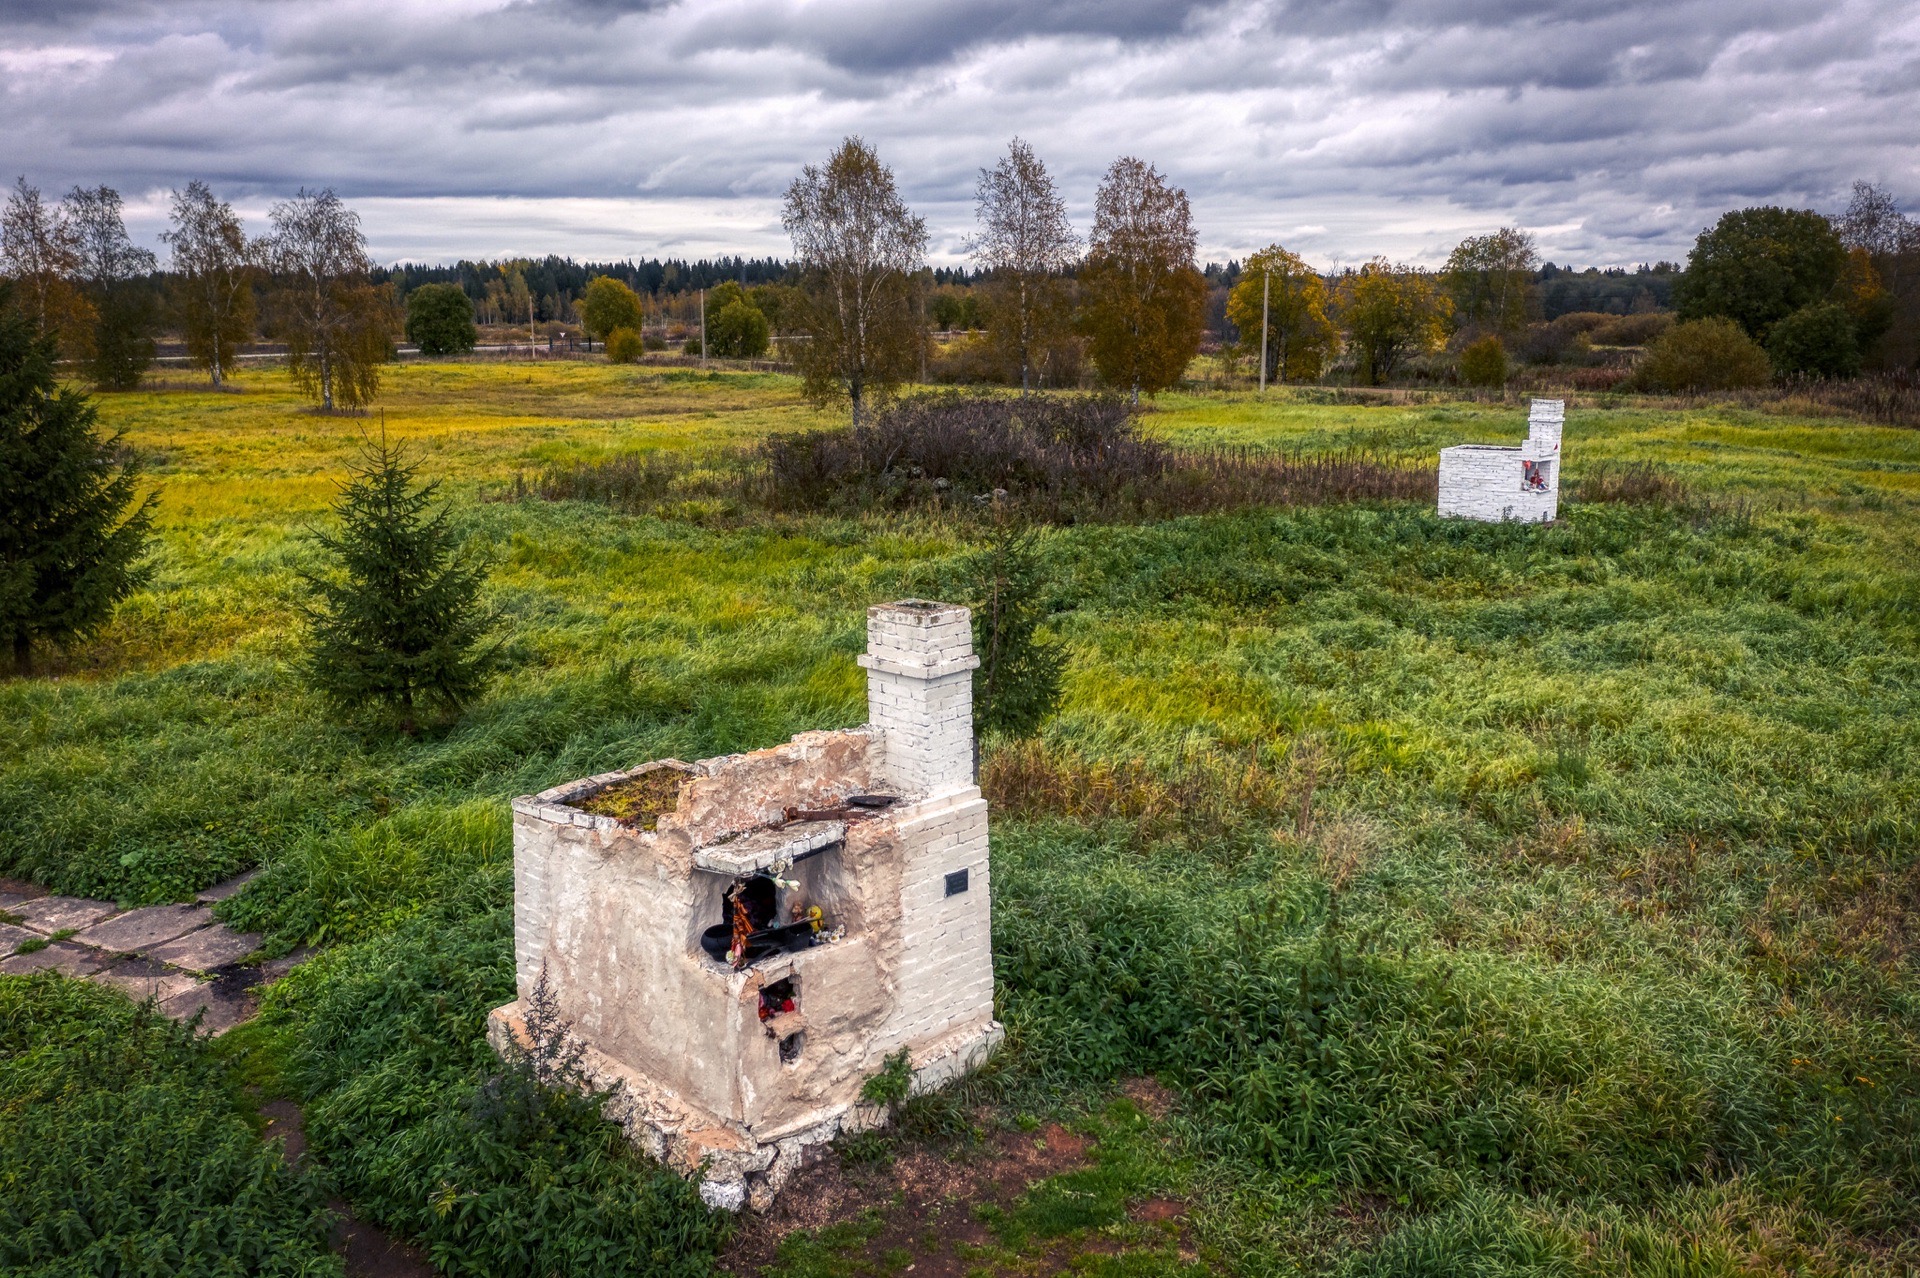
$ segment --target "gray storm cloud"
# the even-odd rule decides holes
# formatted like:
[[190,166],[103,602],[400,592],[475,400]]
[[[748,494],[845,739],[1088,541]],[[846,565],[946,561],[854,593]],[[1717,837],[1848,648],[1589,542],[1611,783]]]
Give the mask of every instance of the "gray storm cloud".
[[165,190],[199,176],[254,214],[298,187],[332,185],[364,211],[377,255],[387,259],[552,252],[585,255],[784,251],[776,200],[796,170],[851,132],[875,142],[934,231],[937,251],[954,254],[970,227],[973,176],[1017,133],[1036,144],[1084,222],[1101,170],[1122,152],[1152,160],[1190,191],[1206,254],[1222,258],[1279,238],[1324,264],[1375,255],[1434,261],[1462,234],[1512,223],[1532,228],[1554,260],[1626,263],[1681,255],[1698,229],[1728,207],[1763,201],[1833,209],[1856,177],[1878,181],[1920,204],[1920,9],[1905,0],[1555,3],[1533,0],[1309,0],[1205,3],[876,0],[723,0],[704,4],[613,0],[183,0],[12,0],[0,14],[0,112],[10,167],[51,191],[104,180],[127,192],[141,234],[157,231]]

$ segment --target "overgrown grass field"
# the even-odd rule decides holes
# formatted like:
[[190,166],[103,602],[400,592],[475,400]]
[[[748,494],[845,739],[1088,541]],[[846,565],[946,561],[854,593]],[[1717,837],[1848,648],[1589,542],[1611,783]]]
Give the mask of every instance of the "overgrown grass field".
[[[985,1096],[1096,1114],[1119,1078],[1150,1072],[1181,1098],[1164,1122],[1205,1263],[1241,1273],[1896,1273],[1920,1265],[1920,717],[1920,433],[1726,408],[1580,399],[1567,415],[1568,493],[1597,465],[1656,462],[1691,494],[1662,504],[1567,502],[1549,529],[1448,523],[1409,503],[1330,505],[1048,530],[1053,631],[1072,653],[1063,709],[1036,741],[988,743],[985,781],[995,802],[995,954],[1011,1048]],[[423,1242],[448,1273],[589,1272],[615,1263],[701,1266],[724,1231],[584,1119],[503,1112],[478,1026],[510,987],[508,796],[651,758],[743,750],[863,717],[863,609],[877,599],[954,593],[980,529],[963,518],[627,514],[594,503],[513,500],[515,475],[642,451],[701,452],[828,424],[784,377],[592,365],[419,364],[391,371],[382,419],[308,415],[271,373],[242,376],[236,393],[145,392],[99,399],[162,488],[156,579],[53,675],[0,686],[0,873],[135,903],[173,899],[259,862],[269,871],[231,910],[278,946],[330,947],[271,994],[266,1014],[221,1050],[304,1102],[326,1173],[360,1212]],[[405,740],[331,722],[297,680],[299,568],[360,433],[383,429],[416,450],[491,561],[508,667],[486,698],[449,729]],[[1279,392],[1164,398],[1145,426],[1181,446],[1425,455],[1448,442],[1520,438],[1524,408],[1479,402],[1344,406]]]

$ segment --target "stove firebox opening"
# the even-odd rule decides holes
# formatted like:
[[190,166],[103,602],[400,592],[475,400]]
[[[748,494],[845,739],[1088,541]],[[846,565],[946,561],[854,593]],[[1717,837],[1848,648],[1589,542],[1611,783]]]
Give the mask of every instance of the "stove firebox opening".
[[[770,957],[802,950],[838,936],[838,929],[829,930],[825,911],[793,893],[794,883],[784,883],[773,874],[756,874],[735,880],[720,899],[720,921],[706,928],[701,937],[701,947],[709,957],[738,970]],[[783,917],[780,888],[788,888],[789,917]]]

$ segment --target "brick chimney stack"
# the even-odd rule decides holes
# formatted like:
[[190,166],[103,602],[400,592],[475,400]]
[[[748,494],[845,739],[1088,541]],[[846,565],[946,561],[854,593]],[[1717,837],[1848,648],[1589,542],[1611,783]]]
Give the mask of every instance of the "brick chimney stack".
[[884,769],[891,783],[910,796],[931,796],[973,785],[972,672],[981,663],[972,650],[970,612],[966,607],[909,598],[868,609],[868,651],[856,660],[868,671],[869,723],[881,731]]

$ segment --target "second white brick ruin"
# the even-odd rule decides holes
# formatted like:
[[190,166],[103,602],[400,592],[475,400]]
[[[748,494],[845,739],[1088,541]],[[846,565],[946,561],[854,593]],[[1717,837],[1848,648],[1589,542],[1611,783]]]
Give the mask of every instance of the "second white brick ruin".
[[1440,453],[1438,515],[1487,521],[1550,522],[1557,517],[1561,445],[1564,422],[1564,400],[1532,399],[1528,439],[1519,446],[1467,444],[1445,448]]

